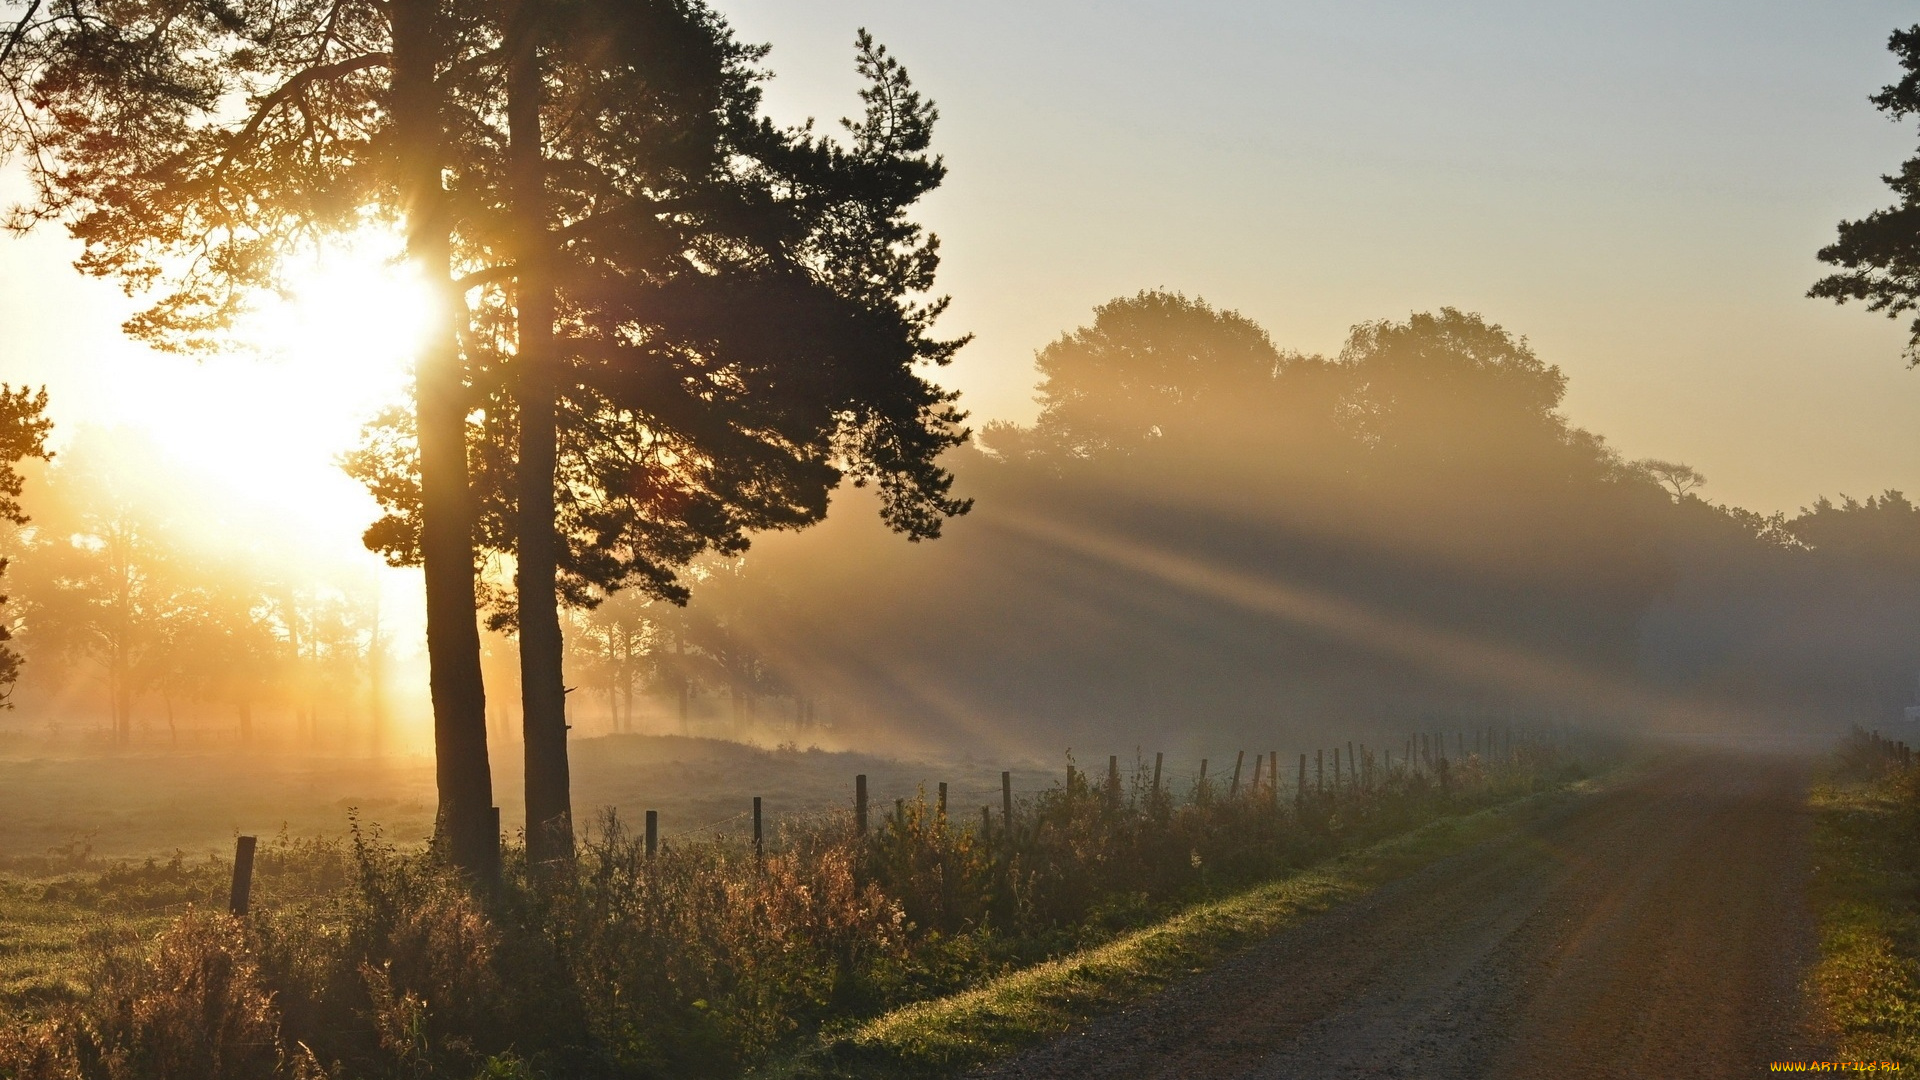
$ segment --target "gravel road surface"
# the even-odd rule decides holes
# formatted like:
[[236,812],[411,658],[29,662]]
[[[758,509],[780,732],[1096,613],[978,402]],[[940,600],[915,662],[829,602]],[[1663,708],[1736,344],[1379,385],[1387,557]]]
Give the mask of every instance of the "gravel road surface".
[[1541,811],[1514,833],[1438,863],[1251,949],[1142,1003],[975,1075],[998,1078],[1138,1077],[1221,1078],[1519,1078],[1752,1077],[1766,1072],[1767,1061],[1821,1057],[1824,1050],[1804,1011],[1800,987],[1815,950],[1803,886],[1808,872],[1805,762],[1784,756],[1695,753],[1597,796]]

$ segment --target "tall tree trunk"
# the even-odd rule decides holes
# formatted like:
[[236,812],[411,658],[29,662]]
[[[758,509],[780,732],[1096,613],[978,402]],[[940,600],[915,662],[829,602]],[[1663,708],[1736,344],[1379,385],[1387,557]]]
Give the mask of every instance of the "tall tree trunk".
[[543,862],[570,856],[573,850],[562,639],[556,595],[557,541],[555,532],[556,388],[553,330],[555,308],[546,214],[544,147],[541,133],[540,0],[520,0],[514,6],[509,35],[508,86],[509,162],[517,243],[517,389],[519,412],[516,591],[523,716],[527,853],[530,861]]
[[436,66],[444,57],[434,0],[391,0],[394,144],[400,150],[401,195],[407,228],[407,255],[430,290],[432,331],[417,360],[414,391],[420,460],[422,551],[426,593],[426,628],[436,751],[439,839],[454,865],[489,884],[498,874],[498,842],[487,750],[485,701],[476,615],[471,501],[464,441],[468,399],[456,343],[464,306],[451,281],[448,209],[441,181],[443,131]]

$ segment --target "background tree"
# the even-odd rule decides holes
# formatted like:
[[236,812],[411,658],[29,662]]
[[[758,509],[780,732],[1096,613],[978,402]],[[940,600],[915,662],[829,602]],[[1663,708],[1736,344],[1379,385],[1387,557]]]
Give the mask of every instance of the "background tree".
[[[25,459],[50,460],[45,442],[53,424],[46,414],[48,400],[45,388],[35,391],[25,387],[15,388],[0,382],[0,523],[17,527],[26,525],[29,520],[20,501],[26,482],[16,466]],[[7,597],[0,594],[0,708],[9,707],[11,692],[20,675],[24,659],[8,644],[13,638],[13,621],[7,614]],[[8,558],[0,555],[0,578],[4,578],[8,565]]]
[[1632,467],[1640,471],[1672,492],[1676,500],[1684,499],[1691,492],[1705,485],[1707,479],[1699,471],[1685,464],[1650,458],[1632,462]]
[[108,697],[114,741],[125,746],[133,741],[136,700],[159,683],[168,668],[167,643],[184,644],[193,639],[184,629],[195,617],[190,589],[177,579],[175,560],[156,526],[125,504],[87,509],[72,523],[61,523],[34,560],[37,580],[30,619],[34,641],[96,666]]

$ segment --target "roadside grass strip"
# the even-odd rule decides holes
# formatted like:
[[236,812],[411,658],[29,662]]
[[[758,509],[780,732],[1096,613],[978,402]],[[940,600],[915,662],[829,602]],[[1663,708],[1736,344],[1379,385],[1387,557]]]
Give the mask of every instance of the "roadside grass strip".
[[1529,816],[1565,801],[1591,795],[1621,779],[1622,769],[1605,778],[1585,780],[1456,817],[1445,818],[1222,899],[1200,903],[1161,922],[1105,944],[999,977],[970,991],[897,1009],[842,1034],[827,1037],[798,1056],[758,1072],[768,1080],[821,1080],[846,1077],[939,1077],[997,1060],[1049,1036],[1065,1032],[1147,996],[1243,948],[1437,860],[1514,829]]
[[1820,959],[1810,980],[1829,1027],[1837,1057],[1852,1060],[1920,1062],[1920,835],[1920,786],[1909,773],[1869,784],[1817,785],[1809,799],[1815,813],[1811,897],[1818,921]]

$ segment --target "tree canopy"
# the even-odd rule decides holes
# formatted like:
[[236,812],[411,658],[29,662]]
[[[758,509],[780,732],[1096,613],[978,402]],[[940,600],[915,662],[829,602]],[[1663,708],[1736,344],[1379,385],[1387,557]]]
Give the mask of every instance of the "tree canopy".
[[[1816,282],[1807,295],[1843,303],[1852,300],[1865,302],[1869,311],[1884,312],[1890,319],[1920,309],[1920,155],[1907,159],[1896,172],[1882,177],[1898,199],[1895,204],[1857,219],[1840,221],[1837,241],[1819,250],[1818,259],[1841,268]],[[1920,24],[1891,33],[1888,44],[1905,74],[1870,98],[1870,103],[1896,121],[1920,113]],[[1910,364],[1920,364],[1920,318],[1914,319],[1906,353]]]

